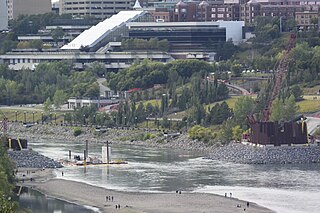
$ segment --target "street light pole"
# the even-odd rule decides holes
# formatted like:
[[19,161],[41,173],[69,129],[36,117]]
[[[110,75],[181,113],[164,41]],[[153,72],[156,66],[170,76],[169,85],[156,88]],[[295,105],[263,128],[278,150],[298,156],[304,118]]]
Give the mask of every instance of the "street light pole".
[[146,118],[147,124],[147,131],[149,127],[148,126],[148,122],[149,118],[148,117]]
[[32,112],[33,116],[33,125],[35,123],[34,118],[34,112]]
[[18,111],[15,111],[15,122],[17,122],[17,115]]
[[24,123],[26,123],[26,111],[24,111]]

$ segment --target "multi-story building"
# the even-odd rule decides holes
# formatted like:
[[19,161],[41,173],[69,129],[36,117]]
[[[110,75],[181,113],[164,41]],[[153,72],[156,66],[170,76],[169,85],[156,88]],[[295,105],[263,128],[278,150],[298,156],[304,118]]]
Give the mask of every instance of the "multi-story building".
[[254,23],[255,17],[260,16],[260,14],[261,4],[260,4],[255,0],[250,0],[250,1],[244,4],[241,4],[240,9],[240,20],[245,21],[246,24]]
[[[156,9],[154,13],[153,13],[155,21],[159,19],[166,21],[182,22],[207,21],[217,21],[221,20],[228,21],[234,21],[243,20],[247,24],[252,24],[257,16],[266,16],[271,17],[275,16],[282,17],[295,17],[295,13],[307,11],[319,11],[320,1],[314,0],[232,0],[216,1],[212,0],[196,1],[185,1],[170,0],[163,2],[155,2],[154,4]],[[161,12],[157,12],[157,10],[161,10]]]
[[239,20],[239,4],[229,3],[224,3],[220,1],[214,1],[210,2],[206,1],[198,2],[186,2],[180,1],[173,7],[174,13],[172,21],[178,21],[176,22],[185,21],[217,21],[221,20],[228,21],[235,21]]
[[8,4],[8,18],[11,19],[15,19],[20,15],[28,15],[41,14],[48,13],[52,11],[51,2],[51,0],[7,0]]
[[296,23],[299,30],[307,31],[312,29],[316,30],[319,29],[319,20],[320,16],[319,15],[319,11],[305,11],[303,12],[296,12],[295,17]]
[[218,44],[226,41],[226,28],[220,27],[218,23],[212,22],[148,22],[142,22],[138,23],[132,22],[127,24],[129,27],[129,38],[133,38],[144,39],[148,40],[152,38],[157,38],[160,40],[167,39],[170,44],[170,48],[172,52],[201,51],[203,52],[208,51],[212,51]]
[[[60,0],[60,14],[70,14],[74,17],[93,16],[100,20],[103,19],[110,17],[115,14],[116,14],[121,11],[128,10],[132,10],[135,3],[135,1],[133,0],[95,0],[91,1],[85,0]],[[147,5],[148,1],[149,0],[140,0],[140,5],[143,7]]]
[[0,0],[0,31],[5,30],[8,28],[8,23],[7,6],[7,1],[5,0]]

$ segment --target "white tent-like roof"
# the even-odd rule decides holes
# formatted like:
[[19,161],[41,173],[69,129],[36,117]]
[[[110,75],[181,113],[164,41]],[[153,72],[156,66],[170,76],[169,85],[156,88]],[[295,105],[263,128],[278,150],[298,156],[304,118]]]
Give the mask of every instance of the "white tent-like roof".
[[61,49],[66,50],[77,50],[81,48],[82,47],[89,47],[89,48],[93,47],[99,42],[105,38],[108,34],[118,27],[132,20],[134,20],[144,14],[144,11],[141,11],[134,10],[130,11],[121,11],[117,14],[116,14],[92,27],[87,30],[83,32],[68,44],[63,46]]

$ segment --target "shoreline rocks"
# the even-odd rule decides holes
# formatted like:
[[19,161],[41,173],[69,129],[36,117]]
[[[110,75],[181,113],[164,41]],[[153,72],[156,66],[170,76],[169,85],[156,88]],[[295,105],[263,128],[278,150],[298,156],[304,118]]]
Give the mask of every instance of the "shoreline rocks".
[[20,168],[59,168],[63,167],[60,163],[43,155],[31,150],[23,150],[21,151],[8,151],[8,156],[15,162],[17,167]]
[[[73,127],[67,126],[43,125],[40,124],[27,128],[18,123],[12,123],[9,134],[13,137],[17,136],[28,139],[33,138],[63,140],[67,142],[78,141],[83,141],[87,140],[91,143],[104,143],[108,140],[115,144],[126,144],[171,149],[175,149],[199,152],[208,159],[225,161],[246,164],[283,164],[320,163],[320,146],[300,147],[290,147],[286,146],[276,147],[255,147],[232,142],[227,145],[222,146],[217,142],[212,145],[195,140],[189,139],[186,132],[175,137],[165,137],[162,132],[155,130],[151,130],[132,128],[109,128],[103,133],[97,133],[94,127],[81,127],[82,131],[82,134],[76,137],[73,134]],[[149,133],[154,136],[145,140],[141,140],[141,135]]]
[[216,149],[205,158],[207,159],[218,160],[238,163],[247,164],[293,164],[316,163],[320,163],[320,146],[287,146],[275,147],[271,146],[263,147],[255,147],[238,143],[230,143],[230,144]]
[[[193,151],[197,151],[203,153],[209,153],[216,148],[215,146],[211,146],[200,141],[189,139],[187,133],[183,133],[175,137],[165,137],[162,131],[154,130],[150,130],[134,128],[107,128],[104,133],[95,132],[95,127],[81,127],[82,131],[82,134],[76,137],[73,134],[73,127],[67,126],[43,125],[39,124],[27,128],[18,123],[11,123],[9,135],[14,138],[18,136],[21,138],[25,138],[30,141],[34,138],[48,139],[63,140],[67,142],[78,141],[83,141],[87,140],[91,143],[105,143],[106,141],[110,141],[115,144],[127,144],[163,148],[169,148]],[[140,139],[143,134],[148,134],[150,133],[153,137],[144,140]]]

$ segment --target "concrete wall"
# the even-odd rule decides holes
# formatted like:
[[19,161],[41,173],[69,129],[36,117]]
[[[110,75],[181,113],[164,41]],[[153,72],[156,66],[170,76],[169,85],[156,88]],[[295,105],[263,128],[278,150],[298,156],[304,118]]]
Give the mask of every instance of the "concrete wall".
[[232,39],[232,40],[234,44],[238,44],[243,41],[243,28],[245,25],[244,21],[216,21],[218,22],[220,27],[225,27],[226,29],[226,40]]
[[8,9],[7,5],[7,1],[6,3],[7,0],[0,0],[0,31],[5,30],[8,28],[8,20],[7,7]]

